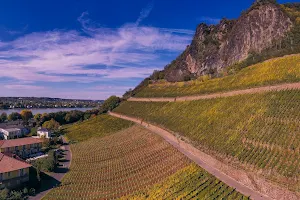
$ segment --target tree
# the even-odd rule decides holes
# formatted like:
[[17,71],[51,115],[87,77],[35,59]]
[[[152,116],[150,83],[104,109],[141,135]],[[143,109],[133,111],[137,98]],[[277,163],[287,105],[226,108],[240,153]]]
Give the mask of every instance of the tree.
[[50,120],[45,122],[44,122],[42,126],[44,128],[54,131],[58,130],[58,129],[60,125],[58,122],[53,119]]
[[22,110],[20,114],[23,120],[27,122],[28,122],[29,119],[33,118],[33,115],[31,111],[29,110]]
[[71,111],[66,114],[65,119],[65,120],[67,124],[69,123],[73,123],[78,121],[82,119],[84,115],[84,112],[79,111],[75,110],[73,111]]
[[38,113],[34,115],[34,119],[36,123],[39,123],[41,119],[42,115],[39,113]]
[[45,113],[41,115],[40,120],[40,125],[41,125],[45,122],[51,120],[51,118],[48,113]]
[[118,106],[120,104],[121,100],[119,97],[116,96],[112,96],[110,97],[106,100],[104,102],[101,107],[102,107],[103,111],[103,112],[107,112],[112,110]]
[[7,114],[5,112],[1,114],[0,118],[0,122],[5,122],[7,119]]
[[12,113],[8,116],[8,120],[11,121],[15,121],[19,119],[22,119],[21,115],[19,113],[15,112]]

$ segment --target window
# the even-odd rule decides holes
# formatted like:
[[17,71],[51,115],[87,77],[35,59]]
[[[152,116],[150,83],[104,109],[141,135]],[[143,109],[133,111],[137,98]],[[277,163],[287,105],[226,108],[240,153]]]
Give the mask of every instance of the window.
[[20,169],[20,176],[23,176],[24,174],[24,169]]
[[3,174],[1,172],[0,174],[0,182],[2,182],[3,178]]
[[12,176],[11,175],[11,172],[8,172],[8,177]]

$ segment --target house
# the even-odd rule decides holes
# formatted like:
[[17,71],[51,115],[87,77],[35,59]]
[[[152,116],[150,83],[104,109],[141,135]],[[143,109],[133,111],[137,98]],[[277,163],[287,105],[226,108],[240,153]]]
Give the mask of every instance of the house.
[[1,128],[0,131],[3,134],[1,134],[4,139],[7,140],[17,138],[24,136],[24,134],[23,134],[21,129],[19,128],[7,128],[5,129]]
[[37,131],[37,136],[40,138],[50,138],[51,136],[51,131],[47,130],[49,129],[43,128],[39,128]]
[[27,158],[34,154],[39,153],[41,150],[43,141],[40,139],[29,137],[25,138],[23,138],[8,140],[0,140],[0,153],[7,154],[14,154],[24,159],[25,158]]
[[1,153],[0,154],[0,189],[6,188],[11,189],[15,188],[19,186],[24,183],[29,181],[29,168],[32,166],[22,161],[12,158]]

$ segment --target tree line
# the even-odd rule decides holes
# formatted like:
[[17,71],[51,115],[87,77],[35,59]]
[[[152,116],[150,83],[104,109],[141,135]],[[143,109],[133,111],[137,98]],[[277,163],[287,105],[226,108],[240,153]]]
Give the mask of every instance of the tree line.
[[19,113],[18,112],[14,112],[9,115],[3,112],[0,116],[0,122],[23,120],[24,124],[27,124],[29,120],[34,120],[36,126],[41,126],[48,129],[52,130],[56,130],[61,125],[68,124],[80,121],[86,120],[97,115],[105,113],[113,109],[118,106],[121,101],[120,97],[112,96],[104,101],[102,105],[98,108],[90,110],[84,111],[86,112],[76,110],[68,111],[63,111],[52,113],[46,113],[40,114],[40,113],[33,115],[31,111],[27,109],[23,110]]

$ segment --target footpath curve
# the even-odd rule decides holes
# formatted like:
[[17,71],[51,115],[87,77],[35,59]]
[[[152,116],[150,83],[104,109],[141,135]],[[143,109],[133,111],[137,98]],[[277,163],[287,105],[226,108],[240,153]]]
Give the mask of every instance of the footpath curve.
[[[239,192],[255,200],[287,199],[298,199],[298,196],[294,193],[283,189],[267,181],[260,178],[258,181],[257,177],[250,176],[250,174],[242,170],[234,168],[219,161],[207,154],[194,147],[190,144],[182,140],[171,133],[171,132],[137,118],[131,117],[117,113],[109,112],[109,115],[131,121],[141,125],[154,133],[159,135],[163,138],[169,143],[185,155],[196,163],[201,167],[229,186],[236,189]],[[265,186],[267,187],[260,187]]]
[[300,82],[296,83],[291,83],[276,85],[259,87],[255,88],[246,89],[229,91],[228,92],[216,93],[190,96],[176,97],[165,97],[151,98],[144,97],[146,98],[140,98],[132,97],[127,100],[128,101],[141,102],[174,102],[191,101],[205,99],[209,99],[234,96],[240,95],[247,94],[261,93],[271,91],[277,91],[295,89],[300,89]]

